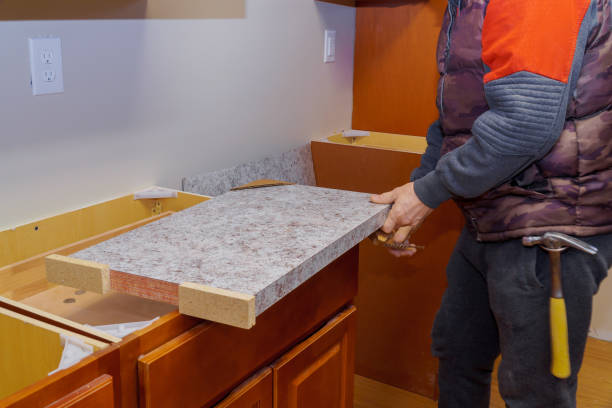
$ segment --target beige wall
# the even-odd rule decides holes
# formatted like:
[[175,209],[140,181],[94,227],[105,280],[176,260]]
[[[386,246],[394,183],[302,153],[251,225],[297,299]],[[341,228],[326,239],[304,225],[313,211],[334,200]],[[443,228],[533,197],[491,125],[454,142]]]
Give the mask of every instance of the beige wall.
[[[222,18],[214,7],[199,12],[209,18],[172,20],[168,19],[0,22],[0,48],[2,55],[0,87],[0,230],[131,192],[152,184],[178,188],[182,176],[221,168],[284,151],[351,125],[355,9],[309,0],[232,0],[235,9],[219,8],[234,18]],[[62,38],[65,92],[59,95],[31,96],[27,39],[39,35],[55,35]],[[337,63],[322,63],[324,28],[337,29]]]

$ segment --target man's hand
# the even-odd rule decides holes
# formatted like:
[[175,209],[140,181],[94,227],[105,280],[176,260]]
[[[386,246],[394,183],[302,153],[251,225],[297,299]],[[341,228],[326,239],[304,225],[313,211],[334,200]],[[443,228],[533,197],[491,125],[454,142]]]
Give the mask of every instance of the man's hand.
[[[393,204],[390,212],[382,228],[383,232],[390,233],[396,231],[393,237],[393,241],[397,243],[401,243],[405,241],[409,235],[410,231],[418,228],[423,221],[433,210],[422,203],[414,191],[414,187],[413,183],[409,183],[385,193],[371,196],[371,201],[380,204]],[[416,249],[411,248],[404,250],[389,250],[396,257],[415,255]],[[400,228],[405,226],[412,228]]]

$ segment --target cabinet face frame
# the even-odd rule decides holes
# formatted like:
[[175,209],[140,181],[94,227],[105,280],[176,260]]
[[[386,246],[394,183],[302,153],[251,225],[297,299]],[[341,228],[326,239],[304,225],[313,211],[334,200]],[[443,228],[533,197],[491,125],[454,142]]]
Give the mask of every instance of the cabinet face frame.
[[[308,408],[316,406],[323,408],[353,408],[354,356],[356,317],[356,308],[351,306],[329,322],[319,331],[283,357],[273,366],[275,383],[274,392],[275,408]],[[328,378],[339,378],[336,388],[329,386]],[[302,387],[309,388],[304,391]]]

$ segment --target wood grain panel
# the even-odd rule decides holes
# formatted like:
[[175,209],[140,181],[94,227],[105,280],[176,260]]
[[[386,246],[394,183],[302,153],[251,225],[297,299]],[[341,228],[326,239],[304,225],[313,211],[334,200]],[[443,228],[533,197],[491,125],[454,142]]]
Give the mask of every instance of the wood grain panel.
[[321,330],[287,354],[274,365],[275,391],[275,408],[353,408],[354,345],[355,341],[356,309],[352,306],[324,326]]
[[114,408],[113,391],[113,384],[112,377],[108,375],[103,375],[45,407],[46,408]]
[[403,134],[425,135],[427,128],[437,117],[435,102],[438,77],[435,58],[436,45],[444,11],[447,4],[447,0],[407,0],[402,5],[358,7],[356,15],[356,26],[354,79],[353,128]]
[[139,359],[138,367],[141,390],[141,407],[153,408],[172,407],[209,407],[251,374],[253,370],[270,363],[291,346],[313,332],[317,326],[333,316],[338,310],[351,301],[357,291],[357,274],[358,248],[353,248],[260,315],[253,329],[247,330],[214,323],[203,323]]
[[[357,333],[356,374],[434,398],[437,373],[437,360],[430,354],[430,334],[432,323],[446,285],[445,271],[446,265],[463,224],[463,218],[455,205],[450,202],[444,204],[429,217],[414,237],[414,243],[424,245],[426,249],[411,258],[394,258],[382,247],[377,247],[367,240],[360,244],[359,270],[360,289],[355,303],[360,312]],[[419,164],[420,155],[410,153],[320,142],[312,142],[312,150],[316,179],[319,186],[366,192],[384,192],[409,181],[410,171]]]
[[248,380],[231,393],[228,397],[214,407],[216,408],[273,408],[273,391],[274,385],[272,372],[272,368],[266,368]]

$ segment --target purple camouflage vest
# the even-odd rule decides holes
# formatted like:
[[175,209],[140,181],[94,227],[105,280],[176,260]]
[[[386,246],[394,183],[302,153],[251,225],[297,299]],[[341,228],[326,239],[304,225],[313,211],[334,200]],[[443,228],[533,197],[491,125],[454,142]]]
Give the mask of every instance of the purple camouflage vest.
[[[595,235],[612,231],[612,14],[610,0],[597,0],[597,21],[589,36],[585,56],[576,89],[569,102],[564,129],[557,143],[547,155],[533,164],[512,180],[475,199],[457,200],[471,226],[482,241],[496,241],[549,231],[555,231],[581,236]],[[446,12],[438,44],[437,61],[441,78],[439,82],[437,102],[444,139],[441,155],[463,145],[471,136],[471,128],[477,117],[488,109],[483,86],[484,67],[481,57],[481,32],[488,0],[464,0],[461,9],[453,10],[454,19]]]

